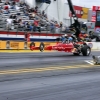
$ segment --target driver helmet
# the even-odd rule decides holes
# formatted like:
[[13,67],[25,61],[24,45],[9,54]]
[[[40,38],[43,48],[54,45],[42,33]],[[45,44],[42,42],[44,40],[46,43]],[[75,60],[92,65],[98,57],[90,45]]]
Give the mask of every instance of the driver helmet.
[[63,37],[66,37],[67,35],[68,34],[64,34]]
[[67,34],[63,35],[66,36],[67,36]]

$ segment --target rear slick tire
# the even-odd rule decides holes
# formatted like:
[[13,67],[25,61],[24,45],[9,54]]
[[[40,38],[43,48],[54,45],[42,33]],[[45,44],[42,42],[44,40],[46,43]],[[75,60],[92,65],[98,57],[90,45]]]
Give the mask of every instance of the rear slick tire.
[[81,50],[81,51],[84,57],[85,56],[89,56],[91,52],[91,48],[89,46],[85,45],[84,45]]

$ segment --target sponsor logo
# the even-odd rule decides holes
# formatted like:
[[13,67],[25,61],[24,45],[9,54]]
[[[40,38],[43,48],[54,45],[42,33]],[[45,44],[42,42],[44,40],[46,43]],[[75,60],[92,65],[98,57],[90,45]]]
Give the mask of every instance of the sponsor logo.
[[96,16],[96,11],[93,11],[92,14],[92,16]]
[[64,50],[66,48],[62,47],[52,47],[53,50],[57,50],[61,49]]
[[98,10],[99,7],[97,6],[95,6],[95,10]]
[[100,28],[99,27],[95,29],[95,32],[100,32]]
[[88,45],[91,49],[93,46],[93,44],[92,43],[88,43]]
[[[78,18],[87,19],[88,15],[88,11],[89,9],[84,7],[78,6],[74,6],[75,11]],[[71,11],[69,15],[72,16]]]
[[83,15],[85,13],[81,10],[75,10],[76,14]]

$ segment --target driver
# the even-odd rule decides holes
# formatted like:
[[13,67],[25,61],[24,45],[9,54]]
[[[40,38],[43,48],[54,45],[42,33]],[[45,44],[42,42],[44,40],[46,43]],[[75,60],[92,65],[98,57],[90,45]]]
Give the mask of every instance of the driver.
[[69,36],[66,34],[62,36],[61,39],[62,42],[66,40],[70,41],[68,42],[73,42],[74,39],[73,36]]
[[68,38],[68,39],[71,43],[73,40],[73,38],[71,36],[69,37]]
[[66,40],[68,36],[66,35],[68,34],[66,34],[62,36],[61,39],[62,42]]

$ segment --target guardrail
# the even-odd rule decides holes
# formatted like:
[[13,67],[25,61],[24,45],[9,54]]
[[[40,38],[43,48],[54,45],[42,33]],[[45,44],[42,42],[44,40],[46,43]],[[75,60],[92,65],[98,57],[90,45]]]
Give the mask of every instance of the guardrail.
[[30,36],[30,41],[55,41],[56,38],[64,34],[62,33],[54,33],[40,32],[26,31],[19,31],[5,30],[6,31],[2,30],[0,32],[0,40],[7,41],[8,40],[13,41],[11,40],[16,41],[24,41],[25,43],[26,39],[27,35],[28,37],[28,33]]

